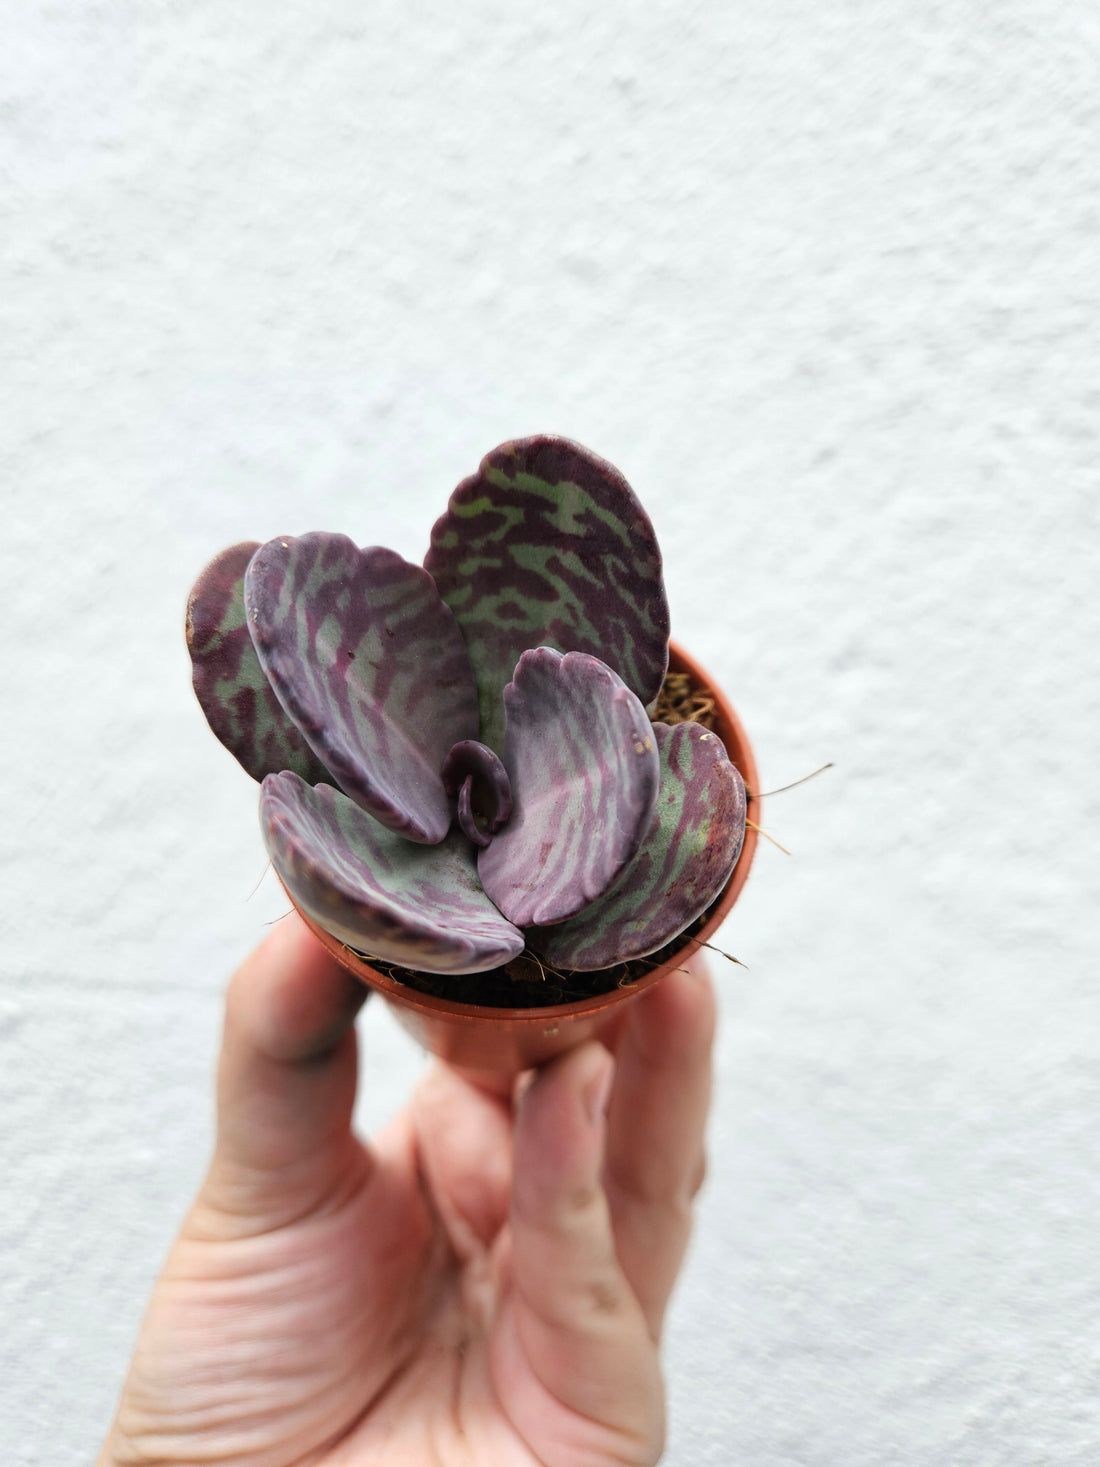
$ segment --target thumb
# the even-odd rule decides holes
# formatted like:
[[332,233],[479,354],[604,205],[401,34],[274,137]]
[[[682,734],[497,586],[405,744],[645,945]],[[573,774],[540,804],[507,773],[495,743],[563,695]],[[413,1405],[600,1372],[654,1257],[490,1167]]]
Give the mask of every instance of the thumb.
[[289,1209],[299,1216],[330,1190],[356,1144],[350,1132],[357,1066],[354,1019],[368,991],[341,968],[292,912],[242,964],[228,986],[217,1090],[217,1141],[202,1199],[240,1217],[245,1226],[278,1226],[277,1213]]
[[574,1418],[599,1425],[619,1436],[623,1461],[654,1461],[663,1435],[663,1396],[657,1358],[639,1302],[631,1290],[617,1258],[609,1206],[602,1184],[606,1106],[614,1069],[613,1059],[601,1045],[592,1041],[559,1058],[538,1074],[521,1099],[515,1124],[511,1232],[513,1338],[501,1353],[499,1369],[511,1375],[523,1359],[541,1388],[533,1394],[513,1381],[518,1412],[545,1414],[545,1391]]

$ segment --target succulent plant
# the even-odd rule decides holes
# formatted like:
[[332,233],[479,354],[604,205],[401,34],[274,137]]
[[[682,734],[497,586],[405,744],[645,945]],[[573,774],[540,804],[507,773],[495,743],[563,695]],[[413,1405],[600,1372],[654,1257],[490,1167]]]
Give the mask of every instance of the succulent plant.
[[692,923],[724,887],[742,846],[746,809],[745,788],[719,737],[699,724],[650,721],[668,666],[668,612],[653,526],[626,481],[613,467],[567,439],[539,436],[503,444],[459,485],[434,529],[423,569],[380,547],[361,549],[341,534],[315,533],[235,546],[219,554],[198,579],[188,605],[187,631],[196,693],[212,729],[261,787],[261,827],[271,861],[294,902],[319,925],[364,956],[439,975],[497,968],[527,948],[561,970],[596,971],[657,951]]

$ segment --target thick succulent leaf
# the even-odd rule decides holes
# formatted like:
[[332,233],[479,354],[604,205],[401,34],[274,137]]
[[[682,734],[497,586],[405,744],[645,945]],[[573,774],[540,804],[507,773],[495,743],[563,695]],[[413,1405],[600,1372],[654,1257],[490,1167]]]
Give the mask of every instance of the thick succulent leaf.
[[261,781],[267,774],[290,769],[311,784],[331,779],[279,702],[257,658],[247,626],[243,594],[244,573],[259,543],[247,542],[225,549],[203,571],[190,595],[187,608],[186,635],[193,666],[193,687],[212,730],[252,777]]
[[465,740],[456,744],[448,754],[442,767],[441,776],[447,795],[457,798],[457,815],[460,828],[479,847],[487,847],[493,835],[510,817],[513,803],[509,779],[503,763],[491,749],[477,741]]
[[590,653],[610,665],[645,705],[657,698],[666,669],[669,622],[658,547],[651,522],[624,478],[611,465],[567,439],[539,436],[503,444],[483,458],[478,473],[460,483],[434,529],[425,564],[461,626],[477,681],[483,742],[499,750],[503,743],[502,693],[522,652],[537,646]]
[[330,785],[311,788],[292,774],[278,774],[264,780],[261,797],[261,823],[265,843],[275,869],[296,904],[317,923],[349,946],[371,957],[435,973],[467,973],[495,967],[518,955],[525,943],[522,934],[502,917],[485,895],[477,879],[474,850],[458,832],[439,846],[416,845],[387,829]]
[[455,742],[477,735],[477,704],[473,677],[460,632],[427,573],[391,551],[377,547],[360,550],[343,535],[320,533],[269,541],[252,558],[244,582],[251,634],[261,665],[286,710],[343,791],[391,829],[416,842],[437,843],[448,833],[453,812],[440,777],[442,762]]
[[739,855],[745,830],[746,796],[742,780],[717,735],[692,722],[674,726],[654,725],[662,766],[660,792],[647,838],[613,890],[567,923],[526,934],[530,946],[557,968],[592,971],[659,950],[707,908],[727,882]]
[[473,794],[474,782],[473,775],[468,775],[457,791],[457,819],[460,830],[474,845],[480,848],[488,847],[493,835],[488,829],[483,829],[478,823],[475,812]]
[[509,920],[520,926],[561,921],[576,914],[607,891],[633,856],[649,826],[658,791],[659,763],[650,722],[641,703],[610,668],[592,656],[540,648],[524,652],[504,693],[507,716],[504,756],[514,802],[511,818],[478,857],[483,888]]

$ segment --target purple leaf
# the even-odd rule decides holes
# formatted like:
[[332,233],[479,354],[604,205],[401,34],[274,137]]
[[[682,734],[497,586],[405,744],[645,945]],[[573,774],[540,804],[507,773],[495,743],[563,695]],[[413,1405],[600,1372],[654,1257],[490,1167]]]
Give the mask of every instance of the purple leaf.
[[491,749],[473,739],[456,743],[448,754],[441,772],[443,784],[448,795],[457,797],[459,825],[468,838],[480,847],[488,846],[493,835],[509,818],[513,805],[510,783],[503,763]]
[[557,968],[577,970],[600,969],[659,950],[704,911],[727,883],[740,852],[745,828],[746,796],[741,776],[729,760],[719,736],[692,722],[674,726],[652,725],[660,749],[661,787],[649,832],[636,856],[608,894],[565,924],[526,933],[530,946]]
[[417,845],[386,829],[344,795],[326,784],[313,789],[290,773],[269,776],[263,783],[260,814],[265,843],[276,871],[296,904],[311,918],[345,944],[371,957],[434,973],[467,973],[495,967],[518,955],[525,943],[522,934],[502,917],[483,892],[476,876],[474,850],[459,832],[437,846]]
[[384,824],[414,842],[437,843],[447,834],[453,814],[439,772],[452,744],[477,732],[476,690],[461,634],[427,573],[382,547],[360,550],[343,535],[318,533],[267,542],[252,558],[245,580],[245,598],[257,655],[278,698],[342,790]]
[[259,544],[249,541],[224,550],[204,569],[189,597],[186,624],[187,642],[192,661],[194,691],[212,730],[252,777],[261,781],[267,774],[290,769],[311,784],[331,779],[280,704],[259,663],[247,627],[243,595],[243,574]]
[[492,835],[487,829],[483,829],[478,823],[475,813],[473,792],[474,782],[473,776],[469,774],[460,786],[457,797],[457,820],[462,833],[478,848],[485,848],[491,843]]
[[425,564],[460,624],[477,680],[482,741],[499,750],[503,742],[502,691],[523,651],[538,646],[586,652],[608,663],[645,705],[657,698],[667,668],[668,612],[661,574],[661,559],[651,522],[622,475],[599,457],[563,438],[537,436],[501,445],[482,460],[478,473],[458,484],[445,514],[436,522]]
[[574,915],[606,892],[632,857],[648,827],[657,795],[659,771],[651,724],[640,702],[609,667],[590,655],[540,648],[524,652],[503,695],[507,714],[504,758],[515,804],[512,817],[479,857],[479,874],[487,894],[516,926],[558,922]]

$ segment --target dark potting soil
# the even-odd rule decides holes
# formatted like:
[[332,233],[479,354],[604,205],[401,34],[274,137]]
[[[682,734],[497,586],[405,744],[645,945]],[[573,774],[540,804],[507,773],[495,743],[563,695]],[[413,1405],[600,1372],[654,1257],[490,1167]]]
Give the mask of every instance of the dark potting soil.
[[[441,975],[410,969],[368,957],[364,959],[395,982],[433,996],[465,1004],[502,1008],[533,1008],[572,1003],[632,985],[686,947],[685,962],[692,949],[689,939],[705,925],[710,908],[663,948],[643,958],[620,963],[611,968],[587,972],[554,969],[528,950],[506,964],[491,970],[463,975]],[[709,689],[694,687],[687,673],[667,674],[651,720],[673,725],[689,721],[698,722],[710,730],[714,727],[715,701]]]
[[400,967],[374,958],[365,959],[375,968],[398,983],[430,995],[460,1003],[501,1008],[537,1008],[581,1001],[635,983],[687,946],[684,961],[691,955],[690,938],[705,924],[710,908],[661,950],[645,957],[617,964],[613,968],[584,972],[555,969],[527,950],[507,964],[491,970],[462,975],[440,975]]

